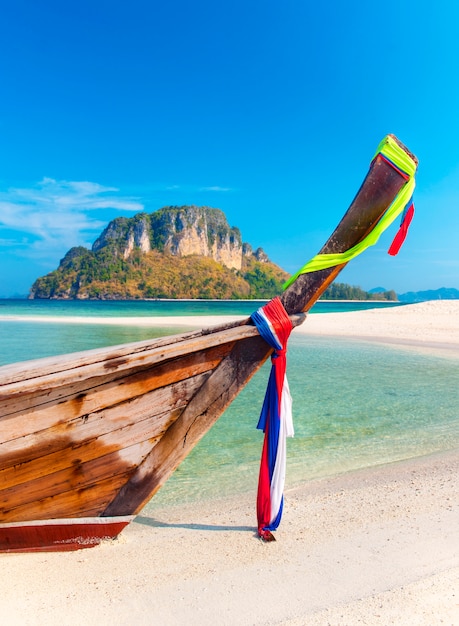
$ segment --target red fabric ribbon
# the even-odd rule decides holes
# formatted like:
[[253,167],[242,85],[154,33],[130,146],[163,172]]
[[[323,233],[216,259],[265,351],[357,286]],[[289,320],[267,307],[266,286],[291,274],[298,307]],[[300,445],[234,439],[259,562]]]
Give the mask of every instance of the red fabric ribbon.
[[406,211],[403,220],[397,233],[388,251],[389,255],[393,256],[397,255],[400,249],[404,242],[407,235],[408,229],[414,215],[414,204],[411,202]]

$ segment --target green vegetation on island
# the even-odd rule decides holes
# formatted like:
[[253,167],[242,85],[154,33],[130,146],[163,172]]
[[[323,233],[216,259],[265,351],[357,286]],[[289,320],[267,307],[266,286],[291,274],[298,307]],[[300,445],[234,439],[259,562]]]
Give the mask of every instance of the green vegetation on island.
[[337,300],[364,300],[387,301],[398,301],[397,295],[394,290],[386,291],[368,292],[363,290],[359,287],[353,286],[347,284],[335,282],[331,284],[323,294],[322,299]]
[[72,248],[62,261],[58,269],[37,280],[32,287],[33,298],[90,299],[203,298],[214,299],[269,298],[281,291],[283,283],[287,275],[279,268],[273,264],[261,263],[253,259],[248,260],[241,271],[229,269],[211,258],[198,256],[178,257],[153,250],[148,253],[134,252],[129,259],[112,256],[108,250],[95,253],[84,248]]
[[[268,299],[282,293],[282,286],[289,275],[270,260],[260,247],[255,252],[249,244],[243,243],[239,229],[230,227],[222,211],[207,207],[184,206],[163,208],[151,214],[140,213],[130,218],[118,218],[110,222],[94,243],[91,250],[81,246],[70,249],[55,270],[36,280],[31,289],[29,298],[60,299],[158,299],[163,298],[182,299],[186,298],[205,299]],[[331,285],[323,295],[324,299],[397,300],[395,292],[369,293],[357,287],[336,283]]]
[[30,298],[79,299],[207,298],[217,299],[270,298],[281,291],[288,274],[269,260],[261,248],[253,252],[251,245],[243,243],[238,229],[229,227],[225,215],[217,208],[193,207],[167,207],[151,214],[140,213],[131,218],[118,218],[112,221],[96,240],[91,250],[80,246],[68,251],[57,269],[35,281],[30,294]]

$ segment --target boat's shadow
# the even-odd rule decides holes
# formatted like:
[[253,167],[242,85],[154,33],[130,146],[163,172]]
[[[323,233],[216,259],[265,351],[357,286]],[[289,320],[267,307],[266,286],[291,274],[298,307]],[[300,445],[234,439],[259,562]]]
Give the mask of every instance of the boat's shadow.
[[176,528],[192,530],[213,531],[243,531],[245,532],[250,531],[255,533],[256,529],[252,526],[238,526],[216,525],[193,523],[169,523],[160,521],[153,518],[139,515],[133,521],[133,523],[137,523],[148,526],[159,528]]

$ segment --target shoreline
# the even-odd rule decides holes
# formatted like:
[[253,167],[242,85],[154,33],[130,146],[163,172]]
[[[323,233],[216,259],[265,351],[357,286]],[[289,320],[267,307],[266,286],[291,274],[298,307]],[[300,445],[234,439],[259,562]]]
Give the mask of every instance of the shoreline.
[[398,307],[391,309],[370,309],[365,311],[319,314],[324,317],[318,320],[318,315],[309,315],[305,323],[298,329],[301,333],[324,336],[336,336],[395,344],[434,346],[450,350],[459,350],[459,299],[449,301],[432,301]]
[[275,543],[265,544],[256,539],[253,495],[221,500],[220,506],[190,505],[141,513],[116,541],[81,552],[1,555],[2,573],[2,615],[11,624],[62,624],[77,625],[96,623],[180,625],[186,623],[214,626],[216,617],[221,625],[348,626],[360,624],[380,625],[395,624],[411,625],[454,624],[459,617],[458,576],[459,502],[457,480],[459,449],[317,480],[286,491],[284,517]]
[[[356,341],[367,341],[407,347],[423,347],[447,353],[459,353],[459,300],[438,300],[393,307],[388,307],[346,312],[314,313],[307,315],[305,322],[294,329],[294,334],[346,338]],[[229,323],[237,323],[248,319],[248,315],[200,315],[192,316],[120,317],[42,316],[0,315],[0,322],[21,322],[121,326],[134,326],[140,328],[165,328],[180,331],[211,327]]]

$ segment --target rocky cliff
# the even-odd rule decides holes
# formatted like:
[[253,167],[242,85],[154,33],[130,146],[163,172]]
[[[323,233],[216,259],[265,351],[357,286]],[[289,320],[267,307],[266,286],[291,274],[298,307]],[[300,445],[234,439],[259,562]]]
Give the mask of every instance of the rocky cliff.
[[244,249],[239,229],[229,227],[224,213],[218,209],[192,206],[168,207],[151,214],[138,214],[132,218],[119,218],[111,222],[95,242],[91,250],[95,252],[113,244],[118,247],[125,259],[129,258],[134,250],[138,249],[146,253],[154,249],[180,257],[194,255],[209,257],[229,268],[241,270]]
[[210,298],[268,298],[280,292],[286,273],[270,261],[261,248],[254,251],[250,245],[243,242],[238,228],[230,227],[223,212],[209,207],[184,206],[164,208],[150,214],[140,213],[131,218],[118,218],[110,222],[94,243],[91,250],[82,247],[72,248],[65,256],[56,270],[36,281],[31,289],[30,298]]

